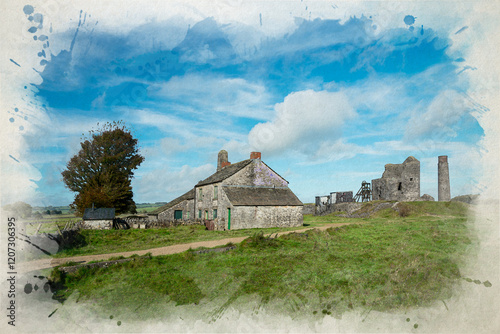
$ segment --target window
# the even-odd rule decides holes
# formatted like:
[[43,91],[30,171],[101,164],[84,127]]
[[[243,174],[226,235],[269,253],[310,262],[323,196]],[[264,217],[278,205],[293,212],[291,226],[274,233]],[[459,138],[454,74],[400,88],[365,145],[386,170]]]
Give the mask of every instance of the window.
[[174,218],[175,220],[182,219],[182,210],[175,210],[174,213]]
[[201,201],[203,196],[202,188],[199,188],[199,193],[198,200]]
[[201,219],[202,217],[202,210],[199,210],[198,213],[198,218]]
[[217,200],[218,198],[218,186],[214,186],[214,199]]
[[217,217],[217,209],[213,209],[213,219],[216,219]]
[[413,178],[410,178],[410,181],[413,181]]
[[187,221],[190,217],[190,211],[187,211],[186,216]]
[[208,219],[208,210],[205,210],[205,219],[209,220]]
[[402,184],[403,183],[399,182],[398,189],[398,191],[401,191],[402,189]]

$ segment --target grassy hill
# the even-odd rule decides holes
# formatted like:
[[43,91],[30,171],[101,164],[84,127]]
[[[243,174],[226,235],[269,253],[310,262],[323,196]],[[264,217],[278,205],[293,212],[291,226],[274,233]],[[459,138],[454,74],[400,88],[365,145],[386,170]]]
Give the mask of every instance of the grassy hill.
[[[367,311],[371,310],[386,311],[428,305],[451,297],[455,286],[462,277],[460,268],[474,244],[474,237],[470,230],[466,204],[450,202],[415,202],[400,204],[405,210],[384,209],[365,219],[352,219],[331,215],[319,217],[305,216],[305,225],[315,227],[330,223],[355,223],[321,231],[317,229],[299,232],[274,238],[265,237],[261,230],[230,251],[199,253],[190,251],[175,255],[138,258],[132,261],[103,268],[81,269],[73,274],[62,275],[58,270],[53,271],[52,280],[61,287],[56,294],[63,300],[78,291],[80,303],[92,303],[100,310],[132,320],[167,316],[186,311],[193,312],[210,321],[220,318],[230,307],[257,310],[262,306],[297,317],[322,317],[328,315],[339,317],[348,310]],[[217,237],[217,233],[194,229],[195,239]],[[137,230],[135,237],[148,236],[151,230]],[[120,236],[114,240],[128,250]],[[156,231],[161,238],[162,232]]]

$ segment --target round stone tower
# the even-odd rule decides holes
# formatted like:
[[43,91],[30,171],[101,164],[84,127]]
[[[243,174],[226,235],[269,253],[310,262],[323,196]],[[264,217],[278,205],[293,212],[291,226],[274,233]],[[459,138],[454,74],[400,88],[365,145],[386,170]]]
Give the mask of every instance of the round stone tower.
[[450,191],[449,168],[448,163],[447,156],[439,156],[438,159],[438,201],[450,201],[451,199]]
[[218,153],[217,170],[218,171],[220,171],[228,162],[228,152],[224,150],[222,150]]

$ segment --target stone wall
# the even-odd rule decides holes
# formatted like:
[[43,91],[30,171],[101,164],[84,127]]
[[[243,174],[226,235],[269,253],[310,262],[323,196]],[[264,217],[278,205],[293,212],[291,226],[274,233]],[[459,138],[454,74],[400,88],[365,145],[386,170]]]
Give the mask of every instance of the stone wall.
[[337,203],[329,204],[325,205],[315,206],[315,210],[314,215],[320,216],[330,214],[336,212],[345,212],[349,214],[355,211],[360,209],[362,205],[362,203],[354,202],[347,202],[345,203]]
[[271,169],[264,163],[259,159],[255,159],[251,163],[241,170],[222,182],[225,184],[233,185],[264,186],[287,187],[288,185],[287,181],[282,178]]
[[231,230],[239,229],[256,228],[285,227],[298,227],[303,225],[302,206],[236,206],[232,208],[231,219]]
[[309,214],[313,215],[315,212],[315,205],[313,204],[304,204],[303,209],[303,215],[307,215]]
[[382,178],[372,180],[372,200],[407,201],[416,201],[420,199],[420,162],[413,157],[409,157],[401,164],[386,164]]
[[113,220],[84,220],[83,222],[83,226],[81,226],[85,229],[112,229],[113,227]]
[[[222,186],[221,182],[217,183],[201,186],[196,188],[194,208],[195,219],[214,219],[213,214],[213,209],[218,209],[217,214],[219,217],[220,211],[219,205],[221,201],[221,196],[223,196]],[[217,196],[215,193],[215,187],[217,187]],[[201,217],[198,215],[201,209]],[[201,190],[201,197],[200,194],[200,188]]]

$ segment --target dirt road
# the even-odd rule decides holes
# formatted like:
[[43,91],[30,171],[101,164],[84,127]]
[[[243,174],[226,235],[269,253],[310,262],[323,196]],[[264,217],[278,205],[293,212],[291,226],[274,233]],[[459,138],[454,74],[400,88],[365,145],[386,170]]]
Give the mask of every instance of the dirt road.
[[[154,256],[180,253],[191,249],[195,249],[201,247],[212,248],[228,244],[229,243],[238,244],[250,236],[245,236],[241,237],[230,238],[218,240],[204,241],[191,243],[174,245],[156,248],[116,253],[112,253],[95,255],[78,256],[66,258],[51,258],[36,260],[17,264],[17,271],[21,273],[50,268],[69,262],[75,262],[82,264],[94,261],[103,261],[108,259],[111,257],[119,257],[117,256],[129,257],[135,254],[140,255],[144,255],[150,253]],[[353,224],[362,224],[366,222],[359,222],[345,223],[340,223],[326,224],[320,227],[305,229],[301,229],[277,233],[281,235],[297,232],[304,232],[312,229],[325,230],[332,227],[336,227]]]

